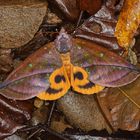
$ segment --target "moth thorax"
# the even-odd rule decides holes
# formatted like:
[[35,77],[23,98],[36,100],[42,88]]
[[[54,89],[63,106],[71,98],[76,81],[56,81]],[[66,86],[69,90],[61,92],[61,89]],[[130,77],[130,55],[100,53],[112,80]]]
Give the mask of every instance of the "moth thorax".
[[72,41],[71,36],[66,33],[67,32],[61,31],[59,35],[57,37],[55,41],[55,46],[58,52],[62,54],[62,53],[66,53],[70,51],[72,45]]
[[71,66],[70,57],[70,53],[68,52],[69,53],[61,54],[61,60],[62,58],[63,65],[66,71],[69,78],[70,78],[71,70]]

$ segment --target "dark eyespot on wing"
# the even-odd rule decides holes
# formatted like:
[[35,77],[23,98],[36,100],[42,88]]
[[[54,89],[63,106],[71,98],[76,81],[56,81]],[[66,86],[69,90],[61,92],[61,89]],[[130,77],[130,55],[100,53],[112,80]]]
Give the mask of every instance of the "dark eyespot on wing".
[[62,87],[61,89],[54,89],[50,87],[49,87],[46,92],[49,94],[56,94],[62,91]]
[[82,80],[84,78],[82,73],[81,72],[78,72],[74,73],[74,79],[77,79]]
[[61,76],[59,75],[58,74],[55,78],[55,82],[58,83],[62,82],[61,81]]
[[58,75],[55,77],[55,81],[56,83],[60,83],[62,81],[66,82],[66,80],[64,76],[62,75]]
[[82,88],[86,89],[91,88],[95,86],[95,84],[91,82],[88,83],[82,86],[78,86],[81,88]]

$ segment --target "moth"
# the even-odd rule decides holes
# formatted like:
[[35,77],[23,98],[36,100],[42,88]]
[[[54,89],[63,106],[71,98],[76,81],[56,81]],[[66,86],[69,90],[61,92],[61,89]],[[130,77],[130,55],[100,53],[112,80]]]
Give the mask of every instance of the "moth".
[[55,41],[48,44],[44,46],[40,49],[34,53],[22,62],[20,66],[15,69],[0,86],[0,94],[8,98],[18,100],[26,100],[32,98],[36,96],[43,100],[54,100],[58,99],[66,94],[71,87],[75,91],[82,94],[92,94],[97,93],[101,91],[106,87],[119,87],[130,83],[136,79],[140,75],[139,70],[137,67],[131,64],[118,55],[92,42],[82,39],[74,38],[65,32],[63,27],[60,32]]

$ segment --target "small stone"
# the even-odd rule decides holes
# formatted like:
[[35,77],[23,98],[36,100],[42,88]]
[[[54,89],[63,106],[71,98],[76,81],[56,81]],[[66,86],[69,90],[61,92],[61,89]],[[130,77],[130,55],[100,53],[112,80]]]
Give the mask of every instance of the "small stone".
[[87,95],[75,94],[74,92],[70,91],[65,95],[65,96],[59,99],[57,103],[58,103],[58,109],[60,109],[63,113],[68,121],[71,125],[77,128],[79,128],[84,131],[89,131],[94,129],[99,130],[101,130],[107,128],[106,123],[102,115],[94,98],[94,96],[90,95],[89,96]]

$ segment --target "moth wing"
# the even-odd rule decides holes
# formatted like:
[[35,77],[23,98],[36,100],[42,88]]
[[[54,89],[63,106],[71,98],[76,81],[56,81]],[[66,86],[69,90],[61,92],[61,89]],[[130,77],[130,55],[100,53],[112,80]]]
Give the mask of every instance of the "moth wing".
[[139,71],[136,67],[125,60],[120,56],[92,42],[84,40],[85,39],[74,39],[73,48],[72,46],[71,53],[71,60],[73,65],[76,66],[82,67],[88,74],[88,79],[95,84],[108,87],[117,87],[125,85],[132,82],[133,81],[140,75]]
[[69,79],[65,70],[64,66],[59,69],[56,69],[50,76],[50,86],[46,91],[41,93],[38,95],[36,96],[39,98],[43,100],[54,100],[58,99],[66,94],[69,88],[70,88],[70,84]]
[[72,66],[71,75],[71,84],[73,88],[73,90],[74,90],[80,93],[85,94],[92,94],[97,93],[103,90],[104,88],[104,87],[97,84],[95,84],[88,79],[88,74],[83,68],[76,66]]
[[20,100],[24,100],[29,99],[36,96],[40,93],[45,91],[49,88],[50,84],[49,81],[49,77],[53,71],[54,71],[62,66],[62,64],[59,53],[56,50],[53,44],[54,43],[51,43],[46,45],[34,53],[22,62],[20,66],[15,69],[0,86],[0,94],[8,98]]

